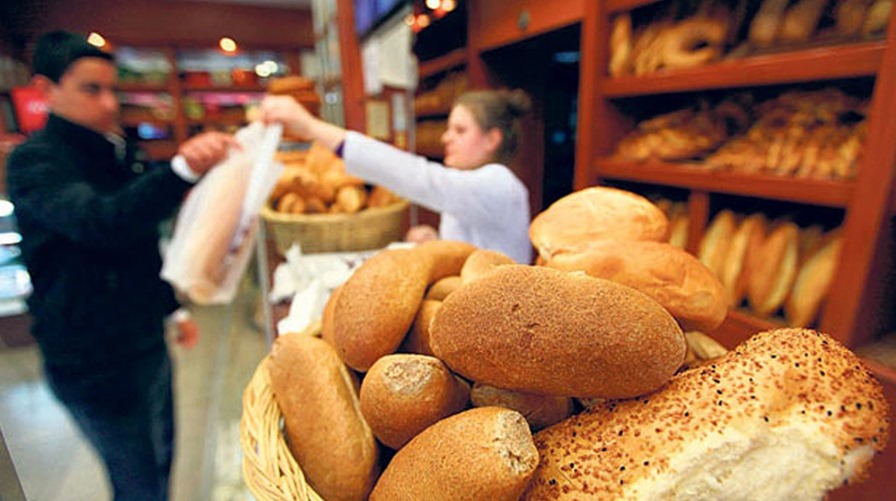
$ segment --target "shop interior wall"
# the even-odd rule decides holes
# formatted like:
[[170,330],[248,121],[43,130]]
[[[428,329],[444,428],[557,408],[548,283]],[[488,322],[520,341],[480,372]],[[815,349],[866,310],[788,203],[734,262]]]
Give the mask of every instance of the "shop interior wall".
[[4,29],[0,30],[0,49],[15,57],[27,56],[28,45],[42,32],[54,29],[64,29],[83,32],[97,31],[114,43],[153,46],[207,47],[214,45],[221,36],[229,36],[246,48],[281,49],[296,50],[313,47],[314,41],[312,20],[310,10],[290,8],[248,6],[209,2],[144,0],[15,0],[0,2],[0,17],[3,21]]

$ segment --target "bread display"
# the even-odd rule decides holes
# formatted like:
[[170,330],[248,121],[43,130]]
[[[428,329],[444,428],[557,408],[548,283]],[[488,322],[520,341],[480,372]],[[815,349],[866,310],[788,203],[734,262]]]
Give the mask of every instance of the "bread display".
[[759,250],[755,262],[755,268],[751,269],[748,285],[748,296],[751,308],[760,316],[768,316],[775,312],[784,302],[790,292],[797,273],[799,257],[799,227],[791,222],[782,222],[776,228],[772,229]]
[[455,291],[443,303],[431,324],[431,346],[436,356],[464,378],[506,389],[562,396],[599,397],[630,397],[653,391],[667,381],[685,359],[685,339],[675,320],[661,305],[643,293],[626,286],[580,273],[567,273],[543,267],[519,265],[505,265]]
[[493,270],[495,267],[508,264],[517,264],[514,260],[505,254],[500,252],[486,249],[476,249],[465,261],[460,273],[462,283],[468,283],[476,279]]
[[661,210],[644,197],[628,191],[605,187],[590,187],[573,193],[558,200],[534,218],[530,225],[529,236],[539,255],[544,259],[549,259],[554,253],[567,247],[598,239],[642,240],[665,241],[668,237],[668,220]]
[[568,397],[535,394],[511,390],[507,390],[480,383],[474,383],[470,395],[471,402],[476,407],[484,407],[495,406],[515,410],[523,415],[532,430],[538,430],[554,424],[570,416],[574,410],[573,400]]
[[396,453],[377,482],[370,496],[370,501],[445,501],[478,500],[516,501],[526,488],[538,462],[538,454],[533,443],[528,424],[522,415],[512,410],[496,407],[484,407],[469,410],[442,420],[422,432]]
[[394,354],[382,357],[373,364],[363,380],[360,391],[360,409],[366,421],[379,441],[388,447],[397,450],[426,428],[443,418],[463,410],[469,401],[470,389],[466,383],[457,377],[438,359],[430,356],[409,354]]
[[811,254],[801,266],[794,282],[793,288],[784,304],[785,316],[790,324],[797,327],[803,327],[811,325],[817,316],[822,303],[831,285],[836,267],[839,261],[839,256],[842,245],[842,237],[838,234],[830,237],[825,245]]
[[427,285],[446,277],[459,275],[467,259],[477,248],[469,243],[449,240],[434,240],[425,242],[416,247],[415,251],[418,255],[422,255],[431,262],[430,274],[427,279]]
[[751,268],[755,268],[759,265],[753,261],[758,258],[758,253],[766,236],[767,228],[767,222],[765,216],[759,212],[745,218],[739,223],[735,232],[729,243],[727,253],[723,261],[719,275],[728,296],[730,305],[734,307],[739,306],[746,293],[747,278],[751,273]]
[[728,301],[723,286],[715,274],[692,255],[668,243],[640,241],[599,240],[557,253],[544,265],[551,268],[567,271],[583,271],[593,277],[610,280],[633,288],[649,296],[665,308],[681,325],[683,330],[699,330],[710,332],[719,326],[725,318],[728,310]]
[[425,299],[439,301],[444,300],[449,294],[455,290],[462,284],[462,278],[458,275],[449,275],[433,282],[426,291]]
[[298,334],[290,334],[278,337],[272,348],[268,364],[272,390],[277,403],[284,416],[284,427],[290,451],[301,467],[309,484],[327,500],[358,501],[366,499],[378,472],[378,447],[371,431],[360,411],[357,379],[345,366],[331,345],[316,337]]
[[737,227],[736,215],[731,210],[721,210],[713,219],[706,230],[700,244],[698,255],[700,261],[718,277],[723,276],[723,268],[725,264],[733,237]]
[[525,500],[618,499],[656,499],[685,500],[756,499],[775,501],[822,499],[825,493],[841,485],[863,480],[875,453],[881,451],[889,438],[888,405],[881,388],[855,355],[829,336],[809,330],[785,329],[759,333],[711,365],[680,373],[660,390],[648,396],[622,401],[606,401],[534,436],[541,460]]
[[421,304],[411,327],[400,347],[400,351],[426,355],[432,355],[433,353],[431,346],[431,325],[432,319],[442,304],[441,301],[428,299],[424,299]]

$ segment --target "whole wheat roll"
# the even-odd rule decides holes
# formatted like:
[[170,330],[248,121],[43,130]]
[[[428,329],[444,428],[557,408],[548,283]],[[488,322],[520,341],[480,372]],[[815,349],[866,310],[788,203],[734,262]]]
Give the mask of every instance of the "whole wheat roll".
[[441,301],[460,286],[462,282],[460,275],[448,275],[436,281],[429,286],[425,295],[425,299]]
[[417,246],[414,250],[428,257],[432,263],[432,268],[428,279],[428,283],[433,283],[445,277],[453,275],[459,275],[464,263],[470,254],[478,248],[466,242],[449,240],[434,240],[425,242]]
[[342,290],[342,284],[333,289],[331,292],[322,312],[321,319],[321,337],[326,341],[335,347],[335,326],[335,307]]
[[470,254],[460,271],[460,275],[462,283],[467,283],[491,271],[497,266],[508,264],[518,264],[514,260],[505,254],[498,251],[483,249],[478,249]]
[[362,414],[376,437],[386,446],[397,450],[426,428],[443,418],[463,410],[469,401],[470,389],[468,384],[456,376],[438,359],[430,356],[411,354],[395,354],[382,357],[370,368],[361,385],[360,400]]
[[587,410],[534,436],[542,460],[524,500],[560,500],[593,499],[714,501],[719,499],[781,501],[822,499],[826,492],[846,483],[855,483],[866,477],[873,456],[885,447],[889,434],[888,405],[880,386],[854,354],[827,335],[803,329],[784,329],[759,333],[714,363],[680,373],[659,391],[638,399],[598,403]]
[[541,257],[548,258],[555,252],[565,247],[599,239],[641,240],[664,241],[668,238],[669,223],[665,214],[646,198],[628,191],[605,187],[590,187],[573,193],[558,200],[534,218],[529,229],[530,239]]
[[380,357],[396,351],[415,318],[427,286],[432,266],[431,258],[412,249],[389,249],[377,253],[362,264],[343,285],[336,302],[333,313],[333,341],[342,360],[353,369],[365,371]]
[[424,299],[421,304],[410,330],[407,334],[400,347],[400,351],[425,355],[433,355],[430,339],[431,337],[431,325],[432,319],[441,306],[441,301]]
[[462,501],[471,500],[516,501],[527,486],[538,462],[538,454],[534,446],[528,425],[522,415],[515,411],[497,407],[474,408],[446,418],[423,431],[397,452],[377,482],[370,496],[370,501]]
[[636,289],[646,294],[658,302],[678,320],[684,330],[700,330],[708,332],[716,329],[725,319],[728,309],[728,301],[723,286],[717,277],[693,255],[668,243],[640,241],[599,240],[555,254],[545,265],[549,267],[565,271],[583,271],[593,277],[607,279]]
[[283,415],[288,447],[302,470],[309,485],[325,499],[339,501],[358,501],[366,499],[378,472],[378,447],[371,430],[361,414],[357,380],[341,361],[331,345],[317,337],[297,334],[287,334],[276,339],[267,363],[274,398]]
[[686,345],[683,333],[675,320],[659,303],[635,289],[606,280],[535,266],[505,265],[457,290],[443,302],[431,324],[431,346],[434,353],[456,372],[468,379],[507,389],[562,396],[591,397],[632,397],[655,390],[667,381],[684,360]]
[[497,406],[514,410],[521,413],[526,419],[532,430],[538,430],[557,423],[570,416],[574,410],[573,400],[569,397],[536,394],[504,389],[476,382],[473,386],[470,393],[470,400],[475,407]]

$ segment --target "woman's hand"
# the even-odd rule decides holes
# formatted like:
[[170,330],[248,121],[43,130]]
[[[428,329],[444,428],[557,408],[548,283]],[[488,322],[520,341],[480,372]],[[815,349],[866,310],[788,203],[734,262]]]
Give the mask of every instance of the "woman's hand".
[[311,138],[311,132],[312,126],[317,119],[304,107],[293,98],[288,96],[275,96],[269,95],[264,98],[261,104],[261,118],[264,123],[282,123],[286,129],[302,138],[307,139]]

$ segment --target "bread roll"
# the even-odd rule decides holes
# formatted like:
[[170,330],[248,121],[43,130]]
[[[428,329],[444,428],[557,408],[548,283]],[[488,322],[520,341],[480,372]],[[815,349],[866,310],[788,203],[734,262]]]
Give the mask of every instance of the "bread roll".
[[339,355],[346,364],[359,371],[365,371],[381,356],[393,353],[402,342],[416,315],[426,289],[432,266],[430,258],[412,249],[387,249],[376,254],[364,262],[343,285],[334,308],[333,339]]
[[470,400],[475,407],[485,407],[494,406],[508,408],[521,413],[526,419],[531,429],[538,430],[554,424],[570,416],[574,412],[573,399],[566,397],[535,394],[511,390],[507,390],[480,383],[474,383],[470,395]]
[[672,245],[686,250],[689,230],[689,215],[685,212],[682,213],[676,213],[670,220],[670,232],[669,243]]
[[434,300],[424,299],[421,304],[410,330],[402,343],[400,348],[403,352],[420,354],[425,355],[433,355],[431,344],[431,322],[436,313],[441,306],[443,302]]
[[377,438],[386,446],[397,450],[426,428],[443,418],[463,410],[469,401],[470,389],[467,383],[458,378],[438,359],[430,356],[411,354],[395,354],[382,357],[370,368],[363,381],[360,392],[360,402],[362,414]]
[[496,407],[483,407],[469,410],[444,419],[420,433],[396,454],[379,479],[370,497],[370,501],[451,501],[475,500],[516,501],[525,489],[538,463],[538,458],[527,423],[522,415],[512,410]]
[[756,268],[751,270],[748,286],[748,295],[751,307],[755,313],[761,316],[770,316],[783,304],[792,287],[796,275],[799,258],[799,227],[790,222],[784,222],[771,231],[759,252],[756,262]]
[[748,253],[756,251],[764,238],[766,230],[766,223],[765,216],[759,212],[746,217],[738,226],[735,233],[730,242],[726,257],[722,263],[720,278],[725,289],[730,305],[735,308],[741,303],[745,291],[746,281],[742,279],[748,258]]
[[335,306],[338,300],[338,297],[342,290],[343,285],[339,285],[330,293],[321,315],[321,337],[333,346],[336,347],[335,338]]
[[692,255],[668,243],[641,241],[628,242],[615,240],[600,240],[558,253],[545,264],[549,267],[566,271],[583,271],[593,277],[607,279],[636,289],[654,299],[678,320],[684,330],[712,331],[724,321],[728,310],[728,301],[722,284],[711,271]]
[[532,242],[541,257],[548,259],[555,252],[569,246],[598,239],[643,240],[666,241],[668,234],[668,220],[661,210],[644,197],[628,191],[604,187],[592,187],[575,192],[560,199],[538,215],[530,225],[529,234]]
[[815,320],[821,305],[829,290],[839,258],[840,250],[842,246],[842,237],[837,235],[807,260],[800,270],[795,280],[792,291],[785,303],[785,314],[790,324],[796,327],[805,327],[811,325]]
[[466,242],[447,240],[433,240],[422,243],[415,248],[416,251],[430,258],[433,264],[430,275],[428,279],[428,283],[433,283],[445,277],[453,275],[459,275],[464,263],[470,254],[476,250],[476,247]]
[[340,360],[333,347],[321,339],[313,336],[291,334],[278,337],[272,348],[268,364],[272,390],[278,406],[283,414],[289,449],[301,468],[310,486],[327,500],[365,500],[372,487],[377,474],[378,448],[373,435],[361,413],[356,379]]
[[733,236],[737,227],[737,219],[735,215],[732,211],[726,209],[719,212],[713,219],[706,231],[701,242],[698,253],[699,259],[703,264],[719,277],[721,277],[723,268]]
[[467,283],[491,271],[494,267],[507,264],[517,264],[514,260],[505,254],[497,251],[482,249],[478,249],[469,255],[461,270],[460,275],[463,283]]
[[637,290],[606,280],[589,277],[583,273],[571,274],[543,267],[519,265],[505,265],[457,290],[443,302],[431,324],[431,343],[434,353],[456,372],[468,379],[503,388],[550,395],[586,397],[631,397],[652,391],[665,383],[682,363],[685,353],[685,338],[674,318],[657,302]]
[[671,500],[755,500],[778,501],[822,499],[826,492],[843,484],[857,482],[865,477],[873,455],[883,449],[888,439],[888,406],[879,383],[864,369],[858,357],[830,337],[810,330],[785,329],[759,333],[713,364],[678,374],[657,393],[637,399],[606,402],[536,434],[535,441],[542,459],[525,500],[616,499]]
[[459,287],[462,281],[460,275],[449,275],[433,283],[427,290],[425,295],[425,299],[440,301],[445,299],[448,295]]

